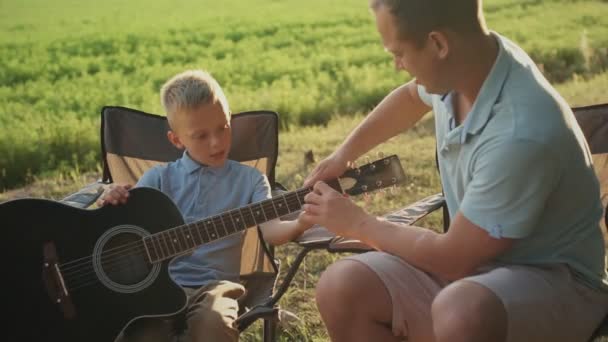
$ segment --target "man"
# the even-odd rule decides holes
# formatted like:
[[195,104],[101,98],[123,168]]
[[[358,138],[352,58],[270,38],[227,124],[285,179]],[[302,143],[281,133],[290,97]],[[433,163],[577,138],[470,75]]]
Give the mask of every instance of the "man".
[[[370,5],[384,46],[394,57],[396,69],[407,71],[415,79],[391,92],[348,137],[340,147],[313,170],[304,185],[314,185],[314,190],[305,199],[303,220],[323,225],[340,235],[359,239],[379,251],[347,258],[330,266],[322,276],[317,287],[317,306],[333,341],[468,341],[586,341],[608,311],[608,290],[603,239],[598,223],[602,212],[598,183],[593,170],[589,149],[568,105],[550,85],[526,53],[511,41],[486,27],[480,0],[371,0]],[[435,115],[438,161],[451,222],[448,232],[443,235],[426,229],[390,223],[368,214],[319,180],[335,177],[344,171],[347,164],[380,143],[412,126],[432,108]]]

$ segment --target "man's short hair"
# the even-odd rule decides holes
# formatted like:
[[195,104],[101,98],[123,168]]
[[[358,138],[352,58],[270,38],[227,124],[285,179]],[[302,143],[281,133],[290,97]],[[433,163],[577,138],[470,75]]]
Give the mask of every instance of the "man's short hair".
[[370,6],[375,12],[381,7],[386,7],[394,17],[396,23],[398,27],[400,38],[404,40],[411,40],[420,45],[425,40],[428,33],[434,30],[445,29],[460,33],[476,33],[485,28],[485,21],[483,17],[481,0],[370,0]]
[[161,88],[161,102],[166,112],[170,126],[172,116],[181,110],[193,109],[205,104],[214,103],[219,103],[222,107],[227,116],[230,112],[228,102],[222,89],[218,83],[208,72],[201,70],[188,70],[176,75],[167,81]]

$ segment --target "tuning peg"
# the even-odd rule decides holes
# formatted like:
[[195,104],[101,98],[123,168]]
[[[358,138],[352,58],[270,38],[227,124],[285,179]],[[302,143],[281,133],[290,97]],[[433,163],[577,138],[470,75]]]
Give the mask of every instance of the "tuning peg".
[[365,158],[366,164],[370,164],[371,162],[371,158],[367,155],[363,158]]
[[377,158],[380,159],[384,158],[384,153],[382,151],[378,151],[380,152],[377,152]]
[[398,186],[394,185],[389,188],[389,192],[393,195],[395,195],[398,191],[397,187]]

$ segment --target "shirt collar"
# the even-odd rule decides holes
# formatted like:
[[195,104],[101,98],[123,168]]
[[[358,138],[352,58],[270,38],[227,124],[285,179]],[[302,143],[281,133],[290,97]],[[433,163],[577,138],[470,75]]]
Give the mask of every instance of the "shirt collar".
[[[495,38],[499,48],[496,60],[490,72],[483,83],[478,95],[469,114],[463,124],[463,143],[468,134],[477,134],[483,129],[490,118],[493,106],[497,102],[509,73],[511,65],[511,59],[508,51],[505,50],[503,38],[495,32],[491,31],[491,33]],[[451,99],[448,95],[447,99]]]
[[227,159],[223,166],[219,167],[213,167],[206,165],[200,163],[192,159],[186,151],[184,151],[181,160],[180,158],[182,164],[187,172],[187,173],[191,174],[198,171],[202,173],[210,173],[216,175],[221,175],[229,171],[230,165],[230,161]]

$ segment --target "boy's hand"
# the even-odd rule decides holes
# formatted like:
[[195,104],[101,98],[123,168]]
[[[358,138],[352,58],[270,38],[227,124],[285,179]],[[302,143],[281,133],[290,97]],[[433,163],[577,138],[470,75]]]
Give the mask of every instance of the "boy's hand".
[[305,231],[311,228],[314,224],[309,222],[304,221],[302,218],[304,214],[303,210],[298,216],[296,220],[296,229],[298,233],[298,236],[302,235]]
[[126,203],[129,196],[129,192],[128,191],[132,186],[128,184],[111,184],[105,189],[103,194],[100,197],[97,202],[97,206],[103,206],[107,204],[117,205]]

